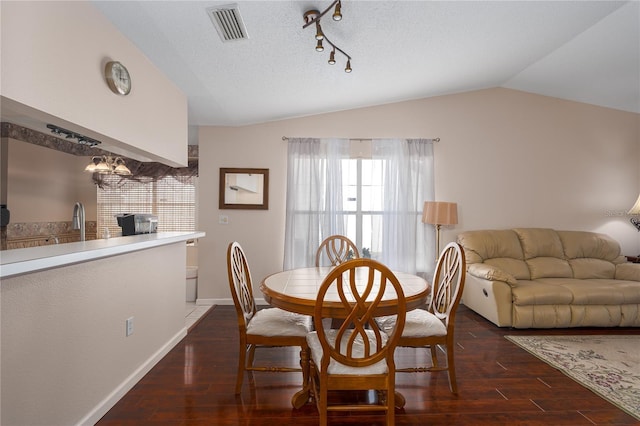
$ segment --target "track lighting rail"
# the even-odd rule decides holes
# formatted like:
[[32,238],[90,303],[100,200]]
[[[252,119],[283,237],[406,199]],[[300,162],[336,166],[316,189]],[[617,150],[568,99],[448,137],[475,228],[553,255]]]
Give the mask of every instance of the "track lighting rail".
[[93,147],[97,145],[101,144],[101,142],[92,138],[88,137],[60,127],[51,124],[47,124],[47,128],[49,128],[54,135],[61,136],[65,136],[66,139],[76,139],[76,143]]
[[323,16],[334,7],[334,12],[332,16],[333,20],[338,21],[342,20],[341,7],[341,0],[335,0],[322,12],[314,9],[306,11],[303,16],[305,23],[302,28],[305,29],[315,23],[316,31],[315,39],[317,40],[316,51],[320,52],[324,51],[323,41],[326,41],[332,48],[328,62],[331,66],[336,63],[335,56],[335,52],[337,51],[344,55],[347,59],[345,70],[348,73],[352,72],[351,63],[351,56],[327,38],[322,29],[320,21]]

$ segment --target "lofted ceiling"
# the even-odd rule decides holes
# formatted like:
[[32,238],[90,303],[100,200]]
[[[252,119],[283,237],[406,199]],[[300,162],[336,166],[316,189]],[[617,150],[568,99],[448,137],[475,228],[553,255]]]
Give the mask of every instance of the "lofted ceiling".
[[206,8],[234,3],[226,1],[92,1],[98,9],[188,96],[190,126],[213,125],[237,126],[494,87],[502,87],[640,113],[640,1],[342,1],[342,21],[332,21],[329,14],[322,19],[322,27],[328,38],[352,57],[352,74],[344,73],[345,58],[337,53],[335,66],[328,65],[329,51],[315,52],[315,27],[303,28],[303,12],[312,9],[325,10],[332,1],[235,1],[247,30],[249,39],[225,42],[220,39]]

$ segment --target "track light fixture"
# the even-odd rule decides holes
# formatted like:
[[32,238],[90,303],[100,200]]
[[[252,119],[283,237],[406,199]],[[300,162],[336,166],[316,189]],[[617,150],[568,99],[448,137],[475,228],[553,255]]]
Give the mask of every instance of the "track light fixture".
[[320,40],[319,41],[323,40],[324,36],[324,35],[321,28],[320,23],[319,21],[316,21],[316,40]]
[[320,52],[324,51],[323,41],[326,41],[330,45],[332,49],[328,63],[333,66],[336,62],[335,57],[336,50],[343,54],[347,59],[347,63],[345,69],[346,73],[352,73],[351,62],[350,64],[351,57],[345,52],[328,39],[326,35],[322,30],[320,23],[321,18],[331,9],[334,8],[334,12],[332,16],[333,20],[338,21],[342,20],[341,5],[341,0],[334,0],[322,13],[317,10],[310,10],[304,13],[303,17],[305,22],[303,29],[315,23],[316,31],[315,39],[317,40],[316,51]]
[[97,145],[101,144],[101,142],[97,140],[91,138],[71,131],[51,124],[47,124],[47,128],[49,128],[54,135],[61,136],[65,136],[66,139],[76,139],[76,143],[93,147]]

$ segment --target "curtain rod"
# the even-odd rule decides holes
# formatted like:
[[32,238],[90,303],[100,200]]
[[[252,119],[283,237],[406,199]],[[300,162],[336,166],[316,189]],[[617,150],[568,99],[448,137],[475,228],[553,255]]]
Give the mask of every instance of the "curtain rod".
[[[348,138],[349,140],[354,141],[362,141],[376,139],[382,139],[380,138]],[[286,136],[282,136],[282,140],[285,141],[286,141],[292,138]],[[438,137],[436,138],[429,139],[435,142],[440,142],[440,138]],[[409,139],[414,139],[412,138],[406,138]]]

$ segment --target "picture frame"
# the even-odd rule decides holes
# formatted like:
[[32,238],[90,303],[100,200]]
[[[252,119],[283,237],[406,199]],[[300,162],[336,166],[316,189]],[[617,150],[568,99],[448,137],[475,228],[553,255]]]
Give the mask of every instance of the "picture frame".
[[259,168],[220,168],[219,199],[219,209],[268,210],[269,169]]

